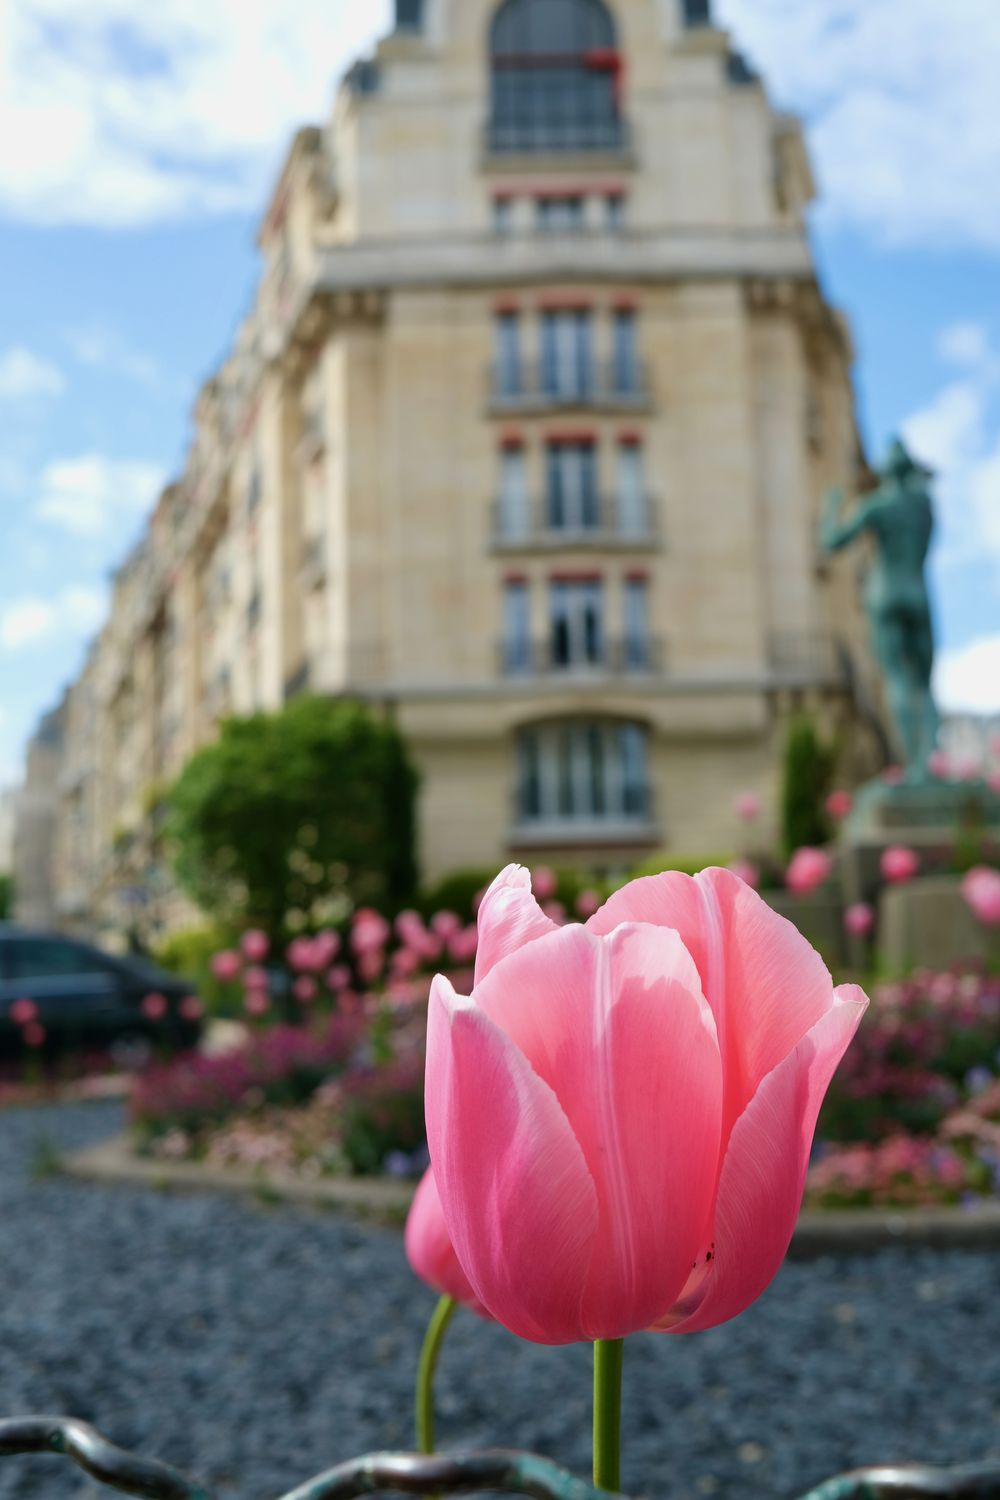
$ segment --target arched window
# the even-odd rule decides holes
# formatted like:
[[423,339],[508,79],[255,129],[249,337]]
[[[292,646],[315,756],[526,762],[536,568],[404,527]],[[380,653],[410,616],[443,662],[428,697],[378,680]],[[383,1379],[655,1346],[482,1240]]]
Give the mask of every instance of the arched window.
[[621,146],[623,138],[621,114],[621,62],[617,47],[614,21],[603,0],[505,0],[494,18],[491,34],[492,97],[491,143],[493,150],[505,152],[610,150]]

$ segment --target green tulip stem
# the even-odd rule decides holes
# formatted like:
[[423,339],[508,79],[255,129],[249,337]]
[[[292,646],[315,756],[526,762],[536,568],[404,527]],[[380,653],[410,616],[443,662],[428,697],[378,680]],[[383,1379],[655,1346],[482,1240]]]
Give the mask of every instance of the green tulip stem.
[[624,1340],[607,1341],[599,1340],[594,1343],[594,1421],[593,1444],[593,1481],[596,1488],[614,1492],[620,1492],[621,1401]]
[[457,1306],[455,1299],[446,1295],[441,1297],[431,1318],[423,1344],[418,1367],[415,1404],[417,1445],[420,1452],[430,1456],[435,1450],[434,1398],[433,1389],[435,1372],[446,1332]]

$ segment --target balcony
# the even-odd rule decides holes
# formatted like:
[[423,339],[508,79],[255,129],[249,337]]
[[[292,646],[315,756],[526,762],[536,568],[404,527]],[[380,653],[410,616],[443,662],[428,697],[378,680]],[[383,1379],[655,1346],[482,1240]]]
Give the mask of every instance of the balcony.
[[492,547],[496,553],[511,553],[576,549],[648,550],[661,544],[657,516],[657,504],[647,495],[639,506],[631,503],[625,506],[614,496],[594,496],[580,506],[578,515],[571,518],[552,499],[522,504],[499,499],[493,505]]
[[616,361],[597,362],[584,361],[573,374],[554,371],[544,363],[524,361],[517,367],[494,366],[490,374],[489,407],[491,414],[504,416],[586,409],[600,409],[616,412],[647,411],[651,406],[651,391],[648,369],[642,361],[626,364]]
[[526,786],[515,790],[512,825],[508,837],[509,847],[514,849],[656,844],[658,837],[653,791],[646,783],[622,787],[621,805],[615,808],[590,806],[568,815],[540,805],[538,789]]
[[631,141],[627,122],[621,119],[601,117],[586,111],[576,111],[561,117],[555,114],[547,118],[540,114],[528,115],[524,118],[493,119],[486,127],[484,141],[485,155],[489,156],[570,156],[576,154],[604,153],[622,155],[630,151]]
[[595,642],[585,649],[567,649],[565,643],[554,641],[502,641],[497,649],[500,674],[507,679],[581,679],[609,677],[662,676],[666,665],[665,643],[660,639],[635,637]]

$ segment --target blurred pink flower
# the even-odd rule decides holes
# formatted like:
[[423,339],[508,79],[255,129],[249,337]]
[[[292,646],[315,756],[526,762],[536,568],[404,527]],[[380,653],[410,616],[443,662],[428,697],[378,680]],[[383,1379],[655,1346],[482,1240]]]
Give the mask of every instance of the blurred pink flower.
[[950,760],[946,751],[937,748],[928,758],[928,770],[933,777],[942,780],[948,780],[950,773]]
[[356,954],[384,949],[391,934],[390,926],[381,914],[371,908],[362,908],[355,913],[351,934],[351,946]]
[[978,920],[985,925],[991,927],[1000,926],[1000,871],[984,866],[973,869],[965,877],[962,883],[962,895]]
[[891,884],[903,884],[913,879],[920,871],[920,856],[913,850],[904,846],[891,846],[883,852],[880,863],[881,872],[884,879]]
[[433,933],[446,942],[457,932],[461,930],[463,924],[460,917],[454,911],[440,910],[432,916],[430,926]]
[[266,960],[270,947],[270,941],[266,933],[258,929],[251,929],[244,934],[241,941],[241,947],[243,954],[248,961],[254,964],[261,964]]
[[759,888],[760,874],[758,867],[751,861],[747,859],[737,859],[729,867],[730,871],[745,884],[754,889]]
[[576,914],[582,921],[586,921],[598,911],[602,904],[602,898],[599,892],[590,888],[581,892],[577,898],[575,905]]
[[204,1005],[198,996],[193,994],[183,997],[179,1006],[179,1013],[183,1019],[192,1022],[202,1019],[204,1015]]
[[845,913],[844,920],[845,929],[850,936],[861,938],[869,937],[875,928],[876,915],[874,909],[870,904],[861,902],[848,907]]
[[222,983],[229,983],[234,981],[240,974],[242,967],[242,959],[240,954],[232,950],[225,950],[214,955],[211,961],[211,970],[214,977]]
[[32,999],[22,998],[15,1001],[10,1008],[10,1017],[17,1026],[28,1026],[38,1019],[38,1007]]
[[552,922],[560,926],[565,924],[567,916],[566,910],[563,904],[557,900],[551,900],[543,904],[542,909],[546,917]]
[[245,987],[251,989],[260,989],[269,990],[270,986],[268,972],[260,966],[250,966],[245,972],[243,978]]
[[292,988],[295,999],[302,1004],[311,1004],[317,999],[318,987],[316,979],[311,975],[300,975],[295,981]]
[[244,997],[244,1008],[249,1015],[259,1017],[269,1013],[271,1006],[270,996],[267,991],[257,988],[253,988],[246,991]]
[[313,942],[313,950],[315,962],[315,970],[318,972],[333,963],[341,949],[341,936],[335,931],[326,928],[316,936]]
[[849,816],[853,808],[854,800],[851,793],[843,789],[832,791],[826,801],[826,810],[829,816],[837,822],[841,822]]
[[294,939],[288,948],[286,957],[290,967],[297,972],[316,972],[324,965],[319,961],[321,956],[313,938],[303,936]]
[[557,890],[557,876],[551,868],[546,866],[540,866],[532,873],[532,887],[534,895],[539,902],[544,902],[554,898]]
[[345,991],[350,985],[352,976],[348,966],[342,964],[332,967],[327,976],[327,983],[332,992]]
[[376,982],[382,975],[385,965],[385,954],[383,948],[362,949],[357,958],[357,964],[359,975],[365,984],[370,985]]
[[830,878],[833,868],[833,860],[824,850],[804,846],[793,855],[786,873],[786,887],[795,894],[809,894],[824,885]]
[[150,993],[145,996],[141,1003],[141,1010],[146,1019],[154,1022],[162,1020],[166,1016],[168,1009],[166,997],[159,993]]
[[762,805],[760,797],[752,791],[744,791],[735,798],[734,809],[738,817],[743,821],[749,823],[756,821],[762,810]]
[[34,1049],[43,1047],[47,1037],[46,1029],[38,1022],[32,1022],[25,1026],[22,1032],[22,1039],[27,1046]]
[[468,964],[474,961],[478,945],[478,927],[474,923],[453,933],[449,940],[448,948],[451,959],[458,964]]
[[885,768],[881,774],[881,780],[886,784],[891,786],[904,784],[906,778],[904,768],[897,765],[891,765]]

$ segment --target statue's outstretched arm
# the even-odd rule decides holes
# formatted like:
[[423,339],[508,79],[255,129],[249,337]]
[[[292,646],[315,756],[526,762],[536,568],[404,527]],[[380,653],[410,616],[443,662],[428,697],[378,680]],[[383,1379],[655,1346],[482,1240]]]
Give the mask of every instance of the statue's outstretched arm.
[[826,498],[825,510],[820,532],[820,539],[824,550],[831,552],[839,551],[849,545],[871,525],[870,506],[862,502],[852,517],[845,522],[841,518],[844,495],[843,490],[838,488],[830,491]]

